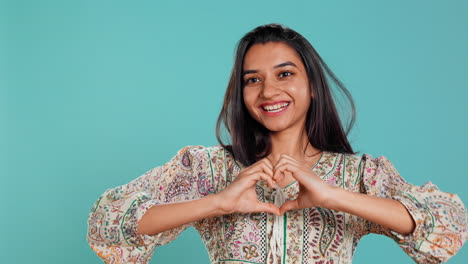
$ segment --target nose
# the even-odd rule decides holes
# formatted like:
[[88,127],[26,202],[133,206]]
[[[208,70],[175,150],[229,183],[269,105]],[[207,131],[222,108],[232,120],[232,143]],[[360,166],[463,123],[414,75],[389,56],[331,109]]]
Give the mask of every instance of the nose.
[[261,96],[265,98],[269,98],[273,97],[278,94],[280,90],[277,82],[274,80],[266,78],[262,85]]

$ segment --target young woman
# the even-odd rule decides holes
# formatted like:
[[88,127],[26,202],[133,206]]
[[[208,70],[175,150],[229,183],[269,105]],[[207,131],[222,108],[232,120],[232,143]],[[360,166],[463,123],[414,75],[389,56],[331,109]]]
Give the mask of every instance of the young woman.
[[[211,263],[351,263],[354,251],[360,238],[369,233],[378,233],[391,237],[416,263],[438,263],[446,261],[462,247],[467,235],[467,220],[465,207],[457,195],[440,191],[435,185],[429,182],[422,186],[411,185],[402,178],[389,160],[382,156],[375,158],[367,154],[359,156],[354,153],[346,137],[354,121],[354,105],[348,92],[328,68],[308,41],[295,31],[277,24],[259,26],[245,35],[238,44],[234,65],[217,126],[219,145],[210,147],[188,146],[179,151],[170,161],[149,171],[127,184],[106,191],[95,203],[89,216],[88,242],[93,250],[107,263],[148,263],[156,247],[170,242],[189,226],[195,226],[208,249]],[[334,81],[349,99],[352,117],[346,132],[343,128],[334,102],[328,80]],[[230,135],[230,145],[224,144],[220,136],[223,124]]]

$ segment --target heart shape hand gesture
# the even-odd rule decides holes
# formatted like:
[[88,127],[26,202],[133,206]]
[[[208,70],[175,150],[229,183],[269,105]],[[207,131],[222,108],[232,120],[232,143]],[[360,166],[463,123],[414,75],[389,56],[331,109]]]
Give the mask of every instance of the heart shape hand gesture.
[[[280,215],[289,210],[316,207],[326,207],[326,202],[333,198],[333,193],[337,187],[328,184],[315,174],[309,166],[287,155],[281,155],[277,163],[274,165],[266,158],[262,159],[248,167],[242,169],[234,181],[218,194],[220,203],[221,210],[227,214],[232,213],[241,213],[264,212]],[[260,202],[257,198],[255,187],[256,183],[260,180],[264,180],[268,185],[272,189],[276,188],[278,182],[281,182],[287,175],[291,175],[299,183],[299,193],[297,199],[286,201],[280,208],[271,203]]]

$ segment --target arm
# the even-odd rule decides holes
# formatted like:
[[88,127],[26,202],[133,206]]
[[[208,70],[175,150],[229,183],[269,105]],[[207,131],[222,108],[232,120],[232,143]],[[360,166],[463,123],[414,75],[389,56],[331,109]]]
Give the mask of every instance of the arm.
[[[137,233],[138,221],[153,207],[176,202],[197,200],[207,195],[204,191],[202,194],[197,186],[199,175],[206,175],[209,170],[209,160],[203,146],[187,146],[179,151],[170,161],[161,166],[156,167],[148,171],[139,177],[124,185],[106,190],[95,203],[88,217],[88,230],[87,239],[89,244],[99,257],[107,263],[125,263],[133,261],[140,263],[147,263],[151,257],[155,247],[168,243],[174,239],[192,223],[189,223],[172,228],[153,236]],[[205,182],[207,190],[213,185],[209,177]]]
[[138,224],[137,230],[139,234],[154,235],[170,229],[206,218],[219,216],[224,214],[219,205],[219,200],[217,195],[213,194],[200,199],[191,201],[160,205],[156,205],[152,206],[140,220]]
[[298,199],[286,201],[280,209],[282,213],[288,210],[315,207],[328,207],[332,209],[343,211],[360,216],[367,228],[361,235],[372,233],[383,234],[391,238],[417,263],[436,263],[445,262],[458,252],[465,242],[467,237],[467,213],[463,203],[457,195],[440,191],[435,185],[428,183],[422,186],[411,185],[402,178],[390,162],[383,156],[374,159],[369,155],[365,155],[362,160],[361,172],[357,180],[361,193],[351,193],[328,184],[312,172],[309,167],[284,154],[280,159],[275,167],[273,179],[277,180],[282,178],[284,174],[289,173],[300,183]]
[[261,179],[266,181],[273,188],[274,186],[271,178],[272,166],[267,159],[263,159],[249,167],[243,169],[232,183],[220,192],[216,194],[212,194],[200,199],[191,201],[152,206],[140,220],[137,229],[139,234],[154,235],[173,228],[206,218],[218,216],[233,213],[267,212],[279,215],[279,208],[272,204],[258,201],[255,189],[256,183]]
[[374,158],[370,155],[364,154],[361,165],[361,172],[359,181],[361,192],[370,196],[387,198],[399,201],[408,211],[416,223],[414,229],[411,233],[401,232],[374,220],[367,219],[366,224],[370,233],[382,234],[391,238],[417,263],[438,263],[447,261],[460,250],[467,237],[467,218],[465,206],[458,195],[441,191],[437,186],[429,182],[422,186],[412,185],[404,180],[390,161],[384,156]]
[[273,186],[273,182],[271,178],[271,165],[267,159],[258,162],[242,170],[232,183],[216,195],[214,177],[210,177],[211,169],[211,161],[207,153],[207,149],[201,146],[190,146],[181,150],[168,162],[147,172],[127,184],[106,190],[95,203],[88,217],[88,230],[87,239],[89,244],[99,257],[107,263],[118,263],[134,261],[145,263],[149,261],[155,248],[173,240],[184,230],[199,219],[237,212],[243,213],[254,212],[267,212],[279,214],[279,208],[271,204],[259,202],[255,190],[255,185],[261,178]]
[[378,197],[360,193],[354,193],[338,187],[335,187],[331,193],[330,199],[326,201],[323,207],[352,214],[367,220],[386,227],[399,233],[405,235],[412,233],[416,225],[412,217],[406,208],[401,202],[391,199]]

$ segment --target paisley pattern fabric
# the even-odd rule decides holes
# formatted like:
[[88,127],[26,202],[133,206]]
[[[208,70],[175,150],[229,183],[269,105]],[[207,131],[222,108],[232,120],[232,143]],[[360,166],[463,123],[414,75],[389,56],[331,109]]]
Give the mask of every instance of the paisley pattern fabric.
[[[152,169],[127,184],[106,190],[96,201],[89,215],[87,240],[89,245],[105,263],[148,263],[156,247],[169,243],[188,227],[193,226],[199,233],[209,252],[211,263],[228,264],[240,263],[339,264],[351,263],[354,252],[361,237],[370,233],[382,234],[391,238],[417,263],[444,263],[461,248],[467,237],[467,212],[460,198],[455,194],[440,191],[437,186],[429,182],[421,186],[411,185],[402,178],[389,160],[382,156],[375,158],[365,153],[361,156],[324,152],[312,170],[327,183],[355,192],[398,200],[408,209],[416,224],[414,232],[405,236],[366,220],[346,213],[318,207],[290,211],[284,214],[282,233],[284,242],[281,257],[269,249],[274,216],[266,213],[233,214],[205,219],[169,230],[153,236],[139,235],[136,231],[138,222],[148,209],[154,205],[199,199],[222,190],[235,179],[242,167],[220,146],[205,147],[201,146],[188,146],[180,150],[168,163]],[[273,191],[261,180],[255,187],[259,201],[273,202]],[[298,194],[298,183],[294,182],[282,189],[287,200],[296,198]]]

